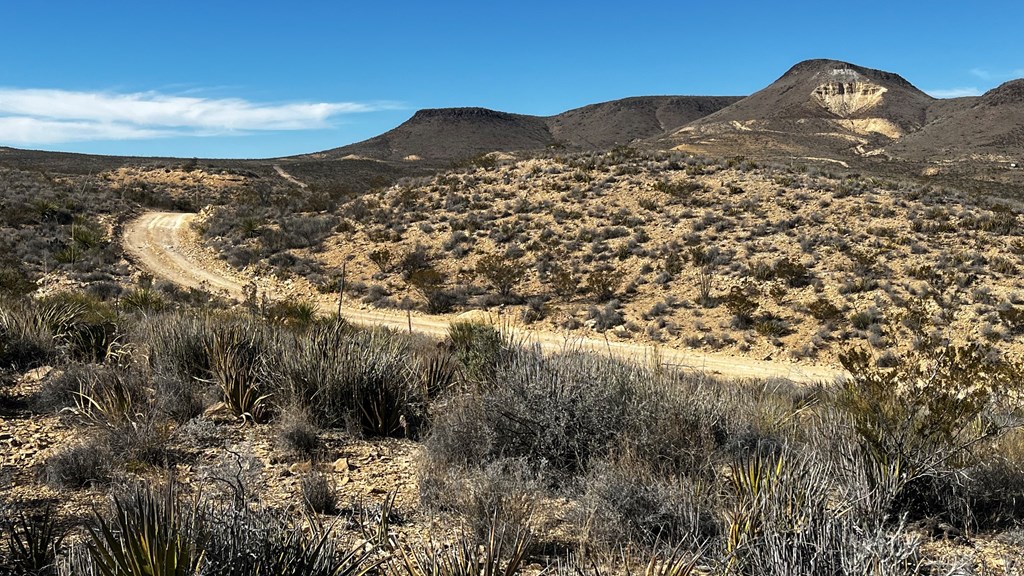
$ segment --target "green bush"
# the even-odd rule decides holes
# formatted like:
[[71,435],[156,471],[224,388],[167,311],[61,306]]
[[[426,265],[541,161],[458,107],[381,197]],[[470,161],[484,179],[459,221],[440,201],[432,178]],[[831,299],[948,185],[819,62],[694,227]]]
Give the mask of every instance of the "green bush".
[[517,260],[497,254],[489,254],[479,259],[475,269],[477,274],[482,277],[494,287],[503,298],[508,298],[516,287],[525,278],[527,267]]
[[837,403],[850,417],[860,445],[860,452],[872,487],[882,492],[882,498],[888,502],[885,512],[919,517],[942,514],[966,523],[963,498],[949,492],[963,482],[962,471],[973,465],[980,451],[1004,434],[1013,421],[1009,416],[1017,406],[1016,395],[1022,381],[1021,365],[1000,360],[992,361],[982,348],[950,346],[923,351],[898,359],[894,367],[880,368],[865,350],[855,350],[840,354],[840,361],[853,378],[845,380]]

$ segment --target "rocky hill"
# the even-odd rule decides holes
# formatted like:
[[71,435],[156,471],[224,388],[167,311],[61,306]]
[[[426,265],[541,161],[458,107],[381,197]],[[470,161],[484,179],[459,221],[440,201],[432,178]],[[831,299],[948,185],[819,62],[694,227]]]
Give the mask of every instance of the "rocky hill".
[[546,119],[550,130],[556,139],[582,149],[604,149],[665,133],[720,110],[742,99],[742,97],[688,96],[654,96],[629,98],[580,107]]
[[541,150],[554,146],[576,150],[604,149],[659,135],[728,106],[741,98],[735,97],[652,96],[628,98],[586,106],[548,117],[515,114],[480,108],[456,108],[420,110],[404,123],[390,131],[362,142],[323,152],[319,156],[330,158],[357,157],[391,161],[451,162],[495,151],[505,152]]
[[723,140],[739,150],[753,146],[774,148],[795,153],[815,151],[852,152],[860,155],[868,154],[885,144],[917,130],[926,124],[929,110],[936,101],[897,74],[833,60],[809,60],[797,64],[769,86],[717,112],[697,120],[670,135],[664,142],[681,144],[705,142],[709,139]]
[[1024,78],[1005,83],[977,98],[957,99],[955,107],[949,103],[945,114],[934,114],[935,119],[919,131],[909,135],[892,145],[889,149],[895,156],[917,160],[992,160],[1019,163],[1024,155]]

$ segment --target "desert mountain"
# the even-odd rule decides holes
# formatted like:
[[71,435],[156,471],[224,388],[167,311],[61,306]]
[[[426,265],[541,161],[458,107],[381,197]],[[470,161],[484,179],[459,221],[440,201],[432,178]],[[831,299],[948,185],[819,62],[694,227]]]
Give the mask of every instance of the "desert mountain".
[[929,110],[935,100],[896,74],[833,60],[809,60],[797,64],[769,86],[717,112],[704,117],[673,133],[666,141],[683,143],[721,139],[741,148],[744,141],[762,146],[773,141],[776,148],[795,151],[811,149],[834,151],[851,150],[859,154],[866,154],[886,143],[919,129],[927,123]]
[[737,101],[739,97],[654,96],[629,98],[586,106],[548,117],[515,114],[480,108],[421,109],[410,119],[394,129],[368,140],[321,153],[324,157],[339,157],[352,156],[394,161],[416,159],[428,162],[448,162],[494,151],[540,150],[554,145],[574,149],[601,149],[653,137],[719,110]]
[[887,149],[896,156],[917,160],[940,159],[979,159],[1019,161],[1024,154],[1024,79],[1017,79],[1003,84],[976,98],[964,98],[951,101],[941,113],[932,113],[933,120],[920,131],[908,135]]
[[556,139],[578,148],[589,149],[603,149],[662,134],[720,110],[742,99],[742,97],[651,96],[621,99],[577,108],[546,119],[551,132]]
[[353,156],[396,161],[406,160],[451,161],[494,151],[505,151],[543,149],[555,142],[543,118],[473,107],[419,110],[407,121],[388,132],[361,142],[324,152],[327,157]]

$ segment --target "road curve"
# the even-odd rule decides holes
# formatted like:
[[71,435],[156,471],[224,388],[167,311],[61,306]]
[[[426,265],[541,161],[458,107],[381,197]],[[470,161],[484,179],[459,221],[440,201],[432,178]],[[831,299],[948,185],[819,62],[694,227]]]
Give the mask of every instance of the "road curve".
[[[196,215],[188,213],[149,212],[126,224],[123,241],[124,247],[140,266],[147,268],[155,275],[189,288],[198,288],[241,300],[244,286],[251,281],[213,257],[202,248],[188,224]],[[733,378],[779,378],[801,383],[830,382],[846,376],[846,372],[829,367],[801,365],[786,362],[766,361],[720,354],[711,354],[650,345],[568,335],[508,326],[498,318],[497,322],[507,328],[515,339],[539,344],[544,351],[590,350],[640,362],[657,362],[687,370]],[[343,309],[343,316],[353,322],[404,330],[408,329],[432,336],[444,337],[454,316],[433,316],[389,310],[363,310],[350,308]],[[324,299],[317,303],[326,312],[336,312],[336,302]],[[276,297],[287,296],[280,292]]]

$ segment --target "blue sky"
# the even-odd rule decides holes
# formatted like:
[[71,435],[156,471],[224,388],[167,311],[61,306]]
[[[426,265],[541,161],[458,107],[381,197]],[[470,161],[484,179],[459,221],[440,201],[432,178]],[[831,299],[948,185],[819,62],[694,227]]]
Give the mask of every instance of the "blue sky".
[[834,58],[898,73],[933,95],[976,94],[1024,74],[1024,2],[913,2],[729,2],[487,2],[201,1],[0,1],[0,145],[91,153],[215,157],[269,157],[322,150],[367,138],[394,127],[423,107],[475,106],[542,115],[620,97],[656,94],[746,95],[768,84],[797,62],[809,58]]

